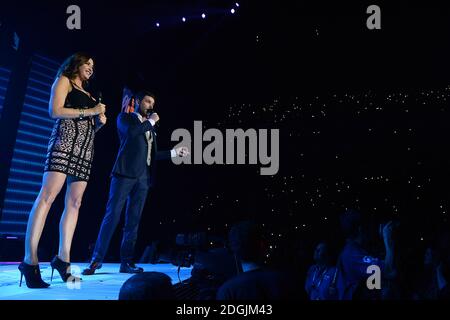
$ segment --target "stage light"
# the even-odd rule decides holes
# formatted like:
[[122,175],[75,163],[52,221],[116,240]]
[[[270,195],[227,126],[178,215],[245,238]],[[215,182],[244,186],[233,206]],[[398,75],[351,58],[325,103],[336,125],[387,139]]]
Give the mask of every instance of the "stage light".
[[239,7],[239,3],[235,3],[236,7]]
[[206,18],[206,14],[204,12],[202,15],[203,20],[204,19]]
[[233,9],[235,8],[231,9],[231,13],[234,14],[235,13],[235,9]]
[[160,25],[157,21],[156,26],[156,27],[160,27]]
[[182,19],[183,22],[186,22],[186,18],[184,16]]

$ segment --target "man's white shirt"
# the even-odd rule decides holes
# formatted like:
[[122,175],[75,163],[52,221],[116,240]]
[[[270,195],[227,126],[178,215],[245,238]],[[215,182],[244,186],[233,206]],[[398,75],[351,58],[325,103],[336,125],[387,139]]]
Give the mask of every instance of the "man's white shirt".
[[[150,166],[151,162],[151,150],[152,146],[153,136],[150,131],[146,131],[145,134],[147,140],[148,146],[147,165]],[[134,113],[138,118],[141,122],[148,121],[150,122],[153,127],[155,125],[155,121],[152,119],[144,119],[139,113],[135,112]],[[171,156],[172,158],[177,156],[176,153],[176,152],[173,148],[171,151]]]

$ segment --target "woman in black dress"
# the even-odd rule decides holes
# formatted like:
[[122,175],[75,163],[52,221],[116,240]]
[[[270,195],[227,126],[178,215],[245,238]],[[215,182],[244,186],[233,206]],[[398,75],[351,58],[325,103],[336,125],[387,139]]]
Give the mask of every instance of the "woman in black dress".
[[59,251],[51,262],[52,274],[56,268],[64,282],[71,278],[70,269],[70,248],[78,217],[79,210],[89,177],[94,154],[93,145],[95,132],[106,123],[105,105],[96,102],[84,88],[93,73],[94,67],[94,61],[89,55],[82,53],[76,53],[67,59],[60,68],[51,90],[51,95],[49,105],[49,113],[52,119],[56,119],[49,143],[41,190],[33,206],[29,217],[25,241],[25,254],[24,261],[18,266],[21,273],[20,286],[24,274],[27,286],[31,288],[41,288],[50,286],[41,279],[38,262],[37,249],[47,215],[53,202],[67,180],[67,189],[65,199],[65,208],[61,218],[59,228],[60,232]]

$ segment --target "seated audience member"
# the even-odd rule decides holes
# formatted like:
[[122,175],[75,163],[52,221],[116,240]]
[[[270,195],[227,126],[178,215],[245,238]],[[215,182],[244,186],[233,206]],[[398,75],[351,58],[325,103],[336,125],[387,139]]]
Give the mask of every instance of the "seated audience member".
[[328,243],[322,242],[317,245],[313,257],[315,264],[310,267],[306,277],[305,288],[306,291],[310,300],[333,300],[337,299],[337,294],[335,285],[336,279],[336,268],[333,264],[332,257]]
[[450,300],[450,254],[447,252],[444,256],[442,261],[437,268],[437,273],[438,293],[438,299],[441,300]]
[[217,300],[265,300],[296,299],[300,290],[291,280],[287,274],[266,268],[264,264],[264,259],[267,247],[263,235],[262,229],[256,224],[252,222],[242,222],[231,229],[229,235],[229,245],[235,257],[237,267],[239,274],[226,282],[219,288],[217,295]]
[[390,295],[382,290],[389,290],[390,286],[382,287],[381,290],[372,290],[367,287],[367,280],[372,275],[368,273],[368,267],[374,265],[378,266],[381,271],[381,277],[385,283],[394,280],[397,274],[394,262],[393,223],[389,221],[381,230],[386,252],[384,261],[371,256],[366,249],[369,241],[369,231],[368,224],[364,222],[362,215],[358,211],[348,210],[341,216],[341,226],[343,231],[346,236],[346,243],[338,259],[337,268],[337,283],[338,299],[343,300],[353,300],[359,299],[366,300],[379,299]]
[[157,272],[143,272],[130,277],[122,286],[119,293],[119,300],[174,300],[175,297],[170,277],[163,273]]
[[216,298],[217,291],[224,282],[237,275],[236,263],[233,255],[225,248],[215,248],[207,251],[197,252],[195,256],[195,262],[192,269],[190,281],[194,284],[198,292],[195,298],[197,300],[215,300]]
[[438,285],[437,268],[439,264],[439,258],[436,249],[428,246],[425,251],[423,263],[423,267],[418,278],[417,285],[413,298],[413,299],[418,300],[433,300],[437,299],[439,290],[438,289]]

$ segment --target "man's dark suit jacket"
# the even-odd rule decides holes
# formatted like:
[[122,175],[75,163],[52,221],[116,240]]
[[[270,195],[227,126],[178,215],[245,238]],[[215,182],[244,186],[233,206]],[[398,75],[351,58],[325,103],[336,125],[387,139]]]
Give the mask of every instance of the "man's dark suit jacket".
[[145,133],[149,130],[153,138],[151,152],[151,164],[150,162],[152,186],[154,184],[156,169],[156,160],[170,159],[171,155],[170,151],[157,151],[156,135],[153,127],[149,121],[141,122],[136,114],[121,112],[117,119],[117,127],[120,140],[120,148],[112,171],[112,175],[120,176],[130,178],[137,178],[144,174],[148,167],[147,163],[148,145]]

